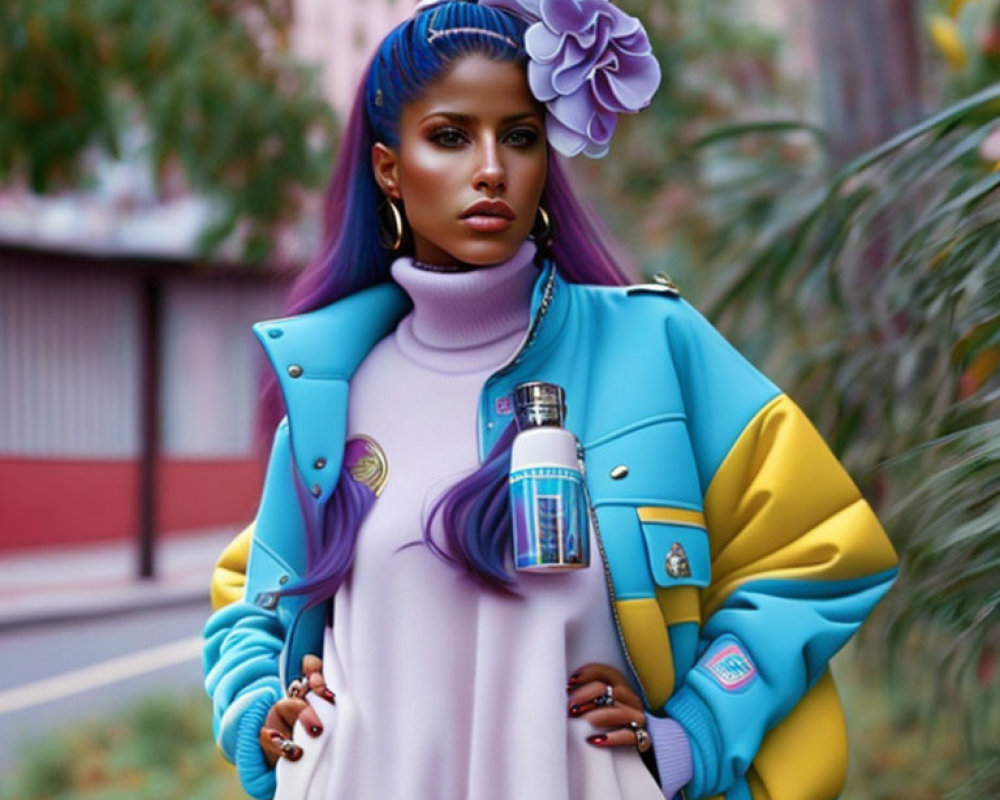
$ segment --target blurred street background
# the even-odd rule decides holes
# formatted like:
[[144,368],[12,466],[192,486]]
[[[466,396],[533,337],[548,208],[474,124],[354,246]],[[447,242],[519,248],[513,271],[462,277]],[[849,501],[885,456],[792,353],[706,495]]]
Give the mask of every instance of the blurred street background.
[[[322,194],[353,93],[372,48],[415,4],[406,0],[2,0],[0,21],[0,800],[242,798],[234,774],[213,749],[208,700],[201,695],[198,633],[209,612],[207,581],[217,553],[254,515],[263,468],[253,422],[261,363],[249,325],[280,312],[284,292],[322,237]],[[847,705],[853,751],[848,800],[1000,799],[1000,251],[1000,0],[614,0],[646,23],[665,77],[652,109],[622,122],[608,159],[569,165],[576,183],[619,239],[636,277],[667,271],[689,300],[805,408],[877,508],[904,560],[900,583],[833,668]]]

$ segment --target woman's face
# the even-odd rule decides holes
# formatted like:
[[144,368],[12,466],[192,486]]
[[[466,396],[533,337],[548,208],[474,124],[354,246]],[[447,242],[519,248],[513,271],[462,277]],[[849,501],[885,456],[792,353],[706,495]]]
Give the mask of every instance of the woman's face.
[[421,97],[402,108],[398,149],[376,144],[373,149],[373,164],[377,181],[386,195],[403,203],[406,220],[413,235],[416,260],[433,265],[471,267],[497,264],[510,258],[531,232],[547,175],[547,154],[543,110],[530,93],[523,67],[513,63],[493,61],[481,56],[470,56],[458,62],[445,76],[429,86]]

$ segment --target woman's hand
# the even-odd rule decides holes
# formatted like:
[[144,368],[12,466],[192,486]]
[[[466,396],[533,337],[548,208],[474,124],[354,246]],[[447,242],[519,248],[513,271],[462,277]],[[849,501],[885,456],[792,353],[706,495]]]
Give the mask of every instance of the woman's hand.
[[291,738],[294,725],[297,720],[302,722],[305,729],[311,736],[316,737],[323,733],[322,723],[312,706],[303,698],[310,690],[332,704],[336,702],[333,692],[326,686],[322,671],[322,660],[314,655],[305,655],[302,662],[302,676],[292,682],[288,688],[288,696],[276,702],[271,708],[259,733],[259,742],[269,766],[274,767],[281,756],[296,762],[302,755],[302,750]]
[[621,672],[605,664],[588,664],[571,675],[567,683],[569,716],[585,718],[594,728],[603,729],[587,738],[588,743],[601,747],[636,747],[642,754],[651,748],[651,740],[645,728],[646,720],[641,701]]

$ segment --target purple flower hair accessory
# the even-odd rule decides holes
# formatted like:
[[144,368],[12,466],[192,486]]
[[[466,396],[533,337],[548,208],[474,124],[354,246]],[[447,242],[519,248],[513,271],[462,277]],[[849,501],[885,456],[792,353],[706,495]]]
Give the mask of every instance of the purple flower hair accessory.
[[558,151],[570,157],[581,153],[594,159],[606,155],[620,113],[635,113],[649,105],[660,83],[661,71],[641,22],[615,6],[608,0],[478,0],[482,4],[515,14],[532,23],[525,34],[525,47],[529,56],[528,79],[532,94],[547,106],[547,134],[550,144]]

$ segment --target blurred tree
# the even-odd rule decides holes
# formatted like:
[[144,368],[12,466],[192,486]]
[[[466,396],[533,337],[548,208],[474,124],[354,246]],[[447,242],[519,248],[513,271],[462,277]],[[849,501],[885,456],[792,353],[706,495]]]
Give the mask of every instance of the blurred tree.
[[[965,712],[975,778],[948,798],[1000,796],[1000,762],[994,750],[1000,735],[1000,688],[996,666],[1000,637],[1000,305],[1000,173],[990,143],[1000,131],[1000,121],[983,113],[1000,100],[999,84],[954,105],[845,165],[830,181],[820,176],[789,185],[783,204],[758,237],[722,254],[735,259],[708,312],[747,350],[759,354],[768,369],[807,410],[878,506],[903,559],[901,579],[881,609],[898,678],[917,695],[927,718],[943,705]],[[884,247],[884,271],[861,291],[858,276],[874,239]],[[930,672],[938,682],[914,681],[914,675]]]
[[[927,16],[927,25],[932,40],[948,67],[944,82],[944,95],[952,99],[957,99],[1000,82],[1000,0],[934,0],[932,9]],[[983,110],[983,118],[1000,115],[1000,106],[994,105]]]
[[218,214],[201,236],[200,247],[206,254],[239,229],[245,259],[258,262],[270,252],[280,224],[298,215],[303,189],[320,185],[328,170],[335,133],[334,115],[315,88],[312,74],[290,58],[287,45],[291,15],[291,0],[174,0],[168,3],[137,0],[4,0],[0,12],[0,181],[25,176],[34,191],[45,192],[79,184],[92,171],[95,149],[117,157],[124,131],[142,125],[148,130],[151,165],[159,178],[182,174],[187,188],[217,200]]
[[820,66],[820,89],[823,100],[824,123],[830,137],[833,162],[839,166],[857,154],[886,140],[902,129],[916,122],[921,116],[921,60],[917,0],[812,0],[811,7],[816,48]]
[[[825,130],[802,123],[778,68],[781,40],[760,30],[739,0],[700,3],[620,1],[648,22],[666,77],[651,112],[623,122],[613,159],[581,170],[615,228],[643,257],[645,270],[667,268],[719,327],[802,404],[877,505],[904,559],[901,578],[875,624],[866,664],[869,671],[895,659],[894,683],[925,721],[940,707],[964,716],[970,749],[955,748],[948,777],[974,772],[973,781],[949,794],[949,799],[1000,796],[1000,681],[996,678],[1000,636],[1000,264],[1000,85],[991,69],[998,0],[953,0],[942,7],[966,56],[947,81],[948,93],[933,104],[983,90],[920,123],[921,75],[926,74],[913,2],[835,4],[818,0],[822,79],[827,86]],[[890,794],[859,794],[870,798],[909,796],[927,773],[918,759],[895,767]]]
[[[812,135],[776,140],[773,136],[743,137],[731,147],[699,148],[700,140],[735,122],[766,119],[760,128],[767,130],[788,125],[773,119],[799,119],[797,85],[785,78],[780,67],[783,43],[779,33],[762,26],[749,0],[718,0],[696,4],[685,0],[616,0],[619,6],[644,20],[663,73],[663,83],[650,108],[637,116],[620,119],[611,157],[598,162],[574,161],[573,172],[586,184],[610,225],[640,260],[639,268],[646,272],[665,269],[694,296],[716,278],[708,267],[719,236],[745,239],[774,201],[790,173],[797,175],[816,147]],[[795,129],[806,127],[795,120]]]

